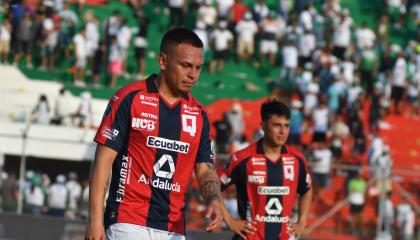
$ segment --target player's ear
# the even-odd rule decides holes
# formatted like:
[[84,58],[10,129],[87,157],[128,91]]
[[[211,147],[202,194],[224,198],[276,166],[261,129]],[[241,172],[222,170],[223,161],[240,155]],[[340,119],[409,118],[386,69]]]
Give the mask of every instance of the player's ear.
[[161,70],[165,70],[167,69],[167,65],[168,59],[166,54],[162,52],[160,52],[158,58],[158,62],[160,69]]

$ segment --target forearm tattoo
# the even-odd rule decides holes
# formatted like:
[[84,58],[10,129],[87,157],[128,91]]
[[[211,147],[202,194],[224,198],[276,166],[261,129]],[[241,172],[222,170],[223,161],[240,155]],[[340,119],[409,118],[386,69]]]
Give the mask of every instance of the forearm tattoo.
[[[214,200],[218,200],[221,198],[220,187],[220,183],[217,176],[215,166],[211,163],[198,163],[200,164],[196,164],[196,174],[200,173],[200,176],[197,176],[199,183],[202,195],[206,203],[209,203]],[[206,167],[207,169],[206,171],[202,173],[200,172],[202,167]]]

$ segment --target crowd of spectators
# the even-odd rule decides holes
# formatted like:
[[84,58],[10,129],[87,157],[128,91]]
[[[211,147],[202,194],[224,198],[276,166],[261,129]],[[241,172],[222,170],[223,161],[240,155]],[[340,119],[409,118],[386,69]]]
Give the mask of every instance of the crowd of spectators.
[[[66,175],[62,174],[57,175],[54,181],[51,181],[50,176],[45,173],[29,170],[25,173],[25,179],[23,189],[23,213],[39,216],[46,215],[61,217],[65,217],[73,219],[87,219],[88,213],[88,208],[89,188],[87,180],[80,181],[76,172],[70,172]],[[18,197],[19,191],[17,175],[11,171],[9,172],[2,172],[2,176],[0,196],[1,202],[1,211],[11,213],[16,213],[18,209]]]

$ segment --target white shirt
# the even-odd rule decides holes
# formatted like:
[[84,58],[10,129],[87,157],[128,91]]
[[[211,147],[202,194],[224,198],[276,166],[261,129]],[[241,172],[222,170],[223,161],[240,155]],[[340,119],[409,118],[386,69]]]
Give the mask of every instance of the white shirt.
[[349,86],[350,86],[353,84],[354,80],[354,75],[355,65],[353,62],[349,61],[346,61],[342,63],[341,68],[342,66],[343,75],[344,79]]
[[170,7],[179,8],[183,6],[184,2],[184,0],[168,0],[168,6]]
[[254,41],[254,37],[258,30],[257,24],[252,20],[246,21],[247,20],[242,20],[237,24],[236,29],[235,29],[238,34],[239,38],[239,41],[248,42],[252,42]]
[[42,101],[44,102],[40,102],[37,106],[36,113],[36,123],[41,124],[42,124],[46,125],[50,123],[50,115],[48,110],[48,106],[46,102]]
[[3,24],[1,25],[0,26],[0,40],[5,41],[10,41],[11,37],[11,34],[8,28]]
[[298,51],[296,47],[292,45],[285,45],[287,46],[283,47],[282,53],[283,59],[283,66],[289,68],[296,68],[298,64]]
[[364,28],[361,28],[356,30],[356,35],[357,45],[359,49],[363,49],[367,47],[370,48],[372,47],[376,37],[374,32],[368,28],[362,29]]
[[228,48],[228,43],[233,40],[233,36],[231,32],[230,31],[226,29],[224,30],[216,29],[211,35],[212,40],[213,38],[215,49],[216,51],[220,51],[227,50]]
[[73,210],[77,210],[79,201],[82,193],[82,189],[80,184],[77,181],[71,180],[67,182],[66,186],[68,190],[69,194],[69,208]]
[[398,228],[406,234],[410,235],[413,234],[414,230],[415,216],[412,207],[407,203],[402,203],[397,206],[397,224]]
[[329,113],[328,108],[324,107],[326,108],[318,108],[313,111],[313,114],[312,119],[314,123],[314,131],[317,132],[326,132],[328,128],[328,117]]
[[198,11],[198,15],[197,19],[199,19],[206,23],[209,26],[214,26],[216,22],[217,16],[217,12],[214,6],[201,5]]
[[196,29],[195,28],[194,32],[200,39],[202,41],[203,45],[203,51],[207,51],[208,47],[208,35],[206,30]]
[[261,20],[267,17],[269,13],[269,9],[265,3],[264,3],[261,5],[256,3],[253,10],[254,10],[254,12],[258,14],[261,19],[259,20]]
[[130,42],[132,33],[130,28],[126,25],[124,26],[122,26],[118,32],[117,38],[117,42],[119,46],[123,49],[128,49]]
[[299,17],[299,22],[303,29],[306,30],[312,30],[313,26],[313,22],[312,17],[309,11],[302,11]]
[[80,59],[86,58],[88,53],[88,45],[86,39],[82,34],[79,33],[74,36],[73,40],[75,44],[75,52],[76,56]]
[[217,0],[217,3],[219,16],[223,17],[226,16],[229,11],[230,7],[234,4],[234,0]]
[[98,48],[99,40],[100,37],[97,24],[91,21],[89,21],[86,25],[86,31],[85,29],[86,37],[86,42],[88,50],[88,53],[92,56],[95,50]]
[[393,86],[404,87],[405,83],[406,83],[407,71],[407,65],[406,61],[403,57],[399,57],[401,58],[398,58],[395,64],[393,71],[393,79],[392,83]]
[[314,50],[315,50],[316,44],[316,40],[314,34],[310,33],[305,33],[299,37],[299,54],[300,56],[309,57]]
[[353,23],[353,21],[351,18],[347,18],[342,22],[341,23],[341,19],[337,22],[335,26],[334,37],[334,42],[335,46],[342,47],[347,47],[350,45],[351,41],[351,27]]
[[52,208],[64,209],[67,207],[67,203],[68,191],[65,185],[64,184],[54,183],[49,187],[48,192],[48,206]]
[[318,84],[314,82],[309,83],[309,84],[306,89],[306,93],[304,99],[304,110],[305,114],[309,114],[314,108],[318,103],[318,100],[317,95],[320,89]]
[[39,186],[35,186],[33,192],[31,187],[27,187],[24,192],[25,202],[28,204],[36,206],[41,207],[44,205],[45,196]]
[[323,148],[325,149],[316,149],[313,154],[314,154],[315,162],[314,160],[313,167],[313,172],[319,174],[329,174],[332,161],[332,152],[327,148]]

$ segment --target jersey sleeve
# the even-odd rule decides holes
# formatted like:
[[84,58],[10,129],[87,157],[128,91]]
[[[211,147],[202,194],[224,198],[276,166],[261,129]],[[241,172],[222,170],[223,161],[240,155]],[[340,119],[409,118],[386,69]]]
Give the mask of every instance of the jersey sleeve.
[[299,162],[299,176],[297,190],[298,194],[303,195],[307,192],[308,192],[311,187],[311,178],[310,174],[308,170],[307,164],[305,159],[304,159],[302,155],[301,157],[297,157],[297,158]]
[[101,124],[96,134],[94,141],[98,143],[113,149],[118,152],[122,147],[127,139],[128,134],[130,125],[131,115],[131,109],[132,101],[137,92],[138,91],[134,91],[127,94],[117,92],[111,99],[108,104],[103,116]]
[[205,162],[213,163],[214,161],[214,156],[213,152],[211,148],[211,144],[210,129],[211,131],[209,120],[205,111],[203,109],[202,113],[203,119],[203,124],[202,129],[199,146],[197,153],[196,159],[196,163]]
[[236,164],[237,160],[237,157],[234,153],[231,157],[224,165],[219,167],[217,171],[221,185],[221,190],[223,191],[229,187],[229,186],[238,182],[240,173],[240,167],[244,164]]

